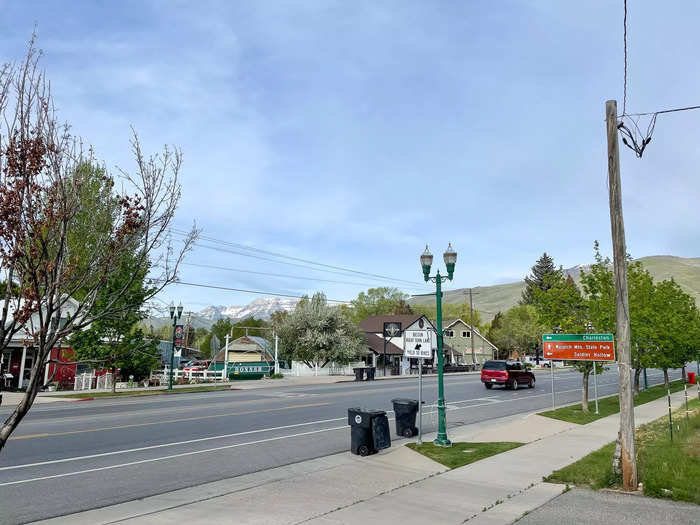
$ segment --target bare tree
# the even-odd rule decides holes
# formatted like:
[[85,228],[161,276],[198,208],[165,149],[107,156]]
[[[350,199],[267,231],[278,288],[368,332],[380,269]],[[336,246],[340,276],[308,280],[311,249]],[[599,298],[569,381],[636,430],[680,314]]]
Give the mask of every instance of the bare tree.
[[99,190],[86,200],[82,187],[94,182],[94,171],[84,167],[98,165],[91,149],[86,150],[67,124],[59,123],[53,104],[49,83],[39,65],[41,54],[36,48],[33,34],[25,61],[19,64],[7,64],[0,67],[0,274],[2,306],[0,313],[0,352],[22,331],[30,341],[33,360],[28,387],[20,403],[0,428],[0,450],[30,408],[42,384],[43,371],[54,348],[65,338],[98,320],[117,315],[125,307],[123,299],[134,282],[129,279],[96,304],[97,297],[125,254],[135,254],[137,262],[150,269],[151,290],[148,299],[176,280],[179,264],[196,239],[198,232],[194,226],[176,253],[166,244],[167,230],[173,218],[180,196],[179,174],[183,157],[178,149],[166,147],[162,153],[152,156],[144,154],[135,131],[130,145],[137,165],[134,174],[120,170],[116,179],[103,170]]

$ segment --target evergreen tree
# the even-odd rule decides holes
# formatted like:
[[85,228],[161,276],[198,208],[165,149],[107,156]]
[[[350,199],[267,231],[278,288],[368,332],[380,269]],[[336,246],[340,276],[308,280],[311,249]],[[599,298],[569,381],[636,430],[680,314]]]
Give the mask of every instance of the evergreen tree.
[[536,262],[531,269],[531,274],[525,277],[526,288],[523,290],[520,305],[534,304],[534,295],[537,290],[546,291],[552,286],[551,277],[562,271],[555,269],[554,260],[545,252]]

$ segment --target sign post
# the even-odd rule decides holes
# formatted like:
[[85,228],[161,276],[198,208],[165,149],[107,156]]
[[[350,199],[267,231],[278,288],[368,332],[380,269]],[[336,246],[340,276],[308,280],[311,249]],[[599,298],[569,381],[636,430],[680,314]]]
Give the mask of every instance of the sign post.
[[418,430],[418,438],[417,443],[422,445],[422,363],[424,359],[432,357],[432,339],[430,333],[426,330],[406,330],[404,333],[404,356],[410,358],[415,358],[418,360],[419,370],[418,421],[419,421]]
[[554,381],[553,360],[566,360],[593,361],[594,373],[594,383],[596,414],[598,414],[597,374],[596,361],[615,361],[614,334],[543,334],[543,357],[550,359],[552,383],[552,396],[553,410],[555,406]]

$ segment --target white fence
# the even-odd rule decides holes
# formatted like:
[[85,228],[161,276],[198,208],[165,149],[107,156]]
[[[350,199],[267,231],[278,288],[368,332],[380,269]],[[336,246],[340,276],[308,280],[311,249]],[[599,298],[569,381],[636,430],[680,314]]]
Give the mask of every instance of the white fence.
[[280,372],[286,375],[301,377],[299,376],[324,376],[331,375],[350,376],[354,375],[353,368],[360,367],[366,367],[367,365],[361,361],[356,362],[345,365],[339,365],[334,363],[330,363],[324,367],[310,367],[303,363],[296,361],[292,361],[292,369],[280,369]]
[[[173,369],[173,381],[179,381],[181,378],[190,383],[196,383],[221,381],[226,379],[224,370],[212,371],[208,370],[192,371],[190,370],[186,371],[179,369]],[[150,377],[160,379],[161,384],[166,384],[169,380],[170,369],[168,368],[163,369],[165,370],[152,373]]]

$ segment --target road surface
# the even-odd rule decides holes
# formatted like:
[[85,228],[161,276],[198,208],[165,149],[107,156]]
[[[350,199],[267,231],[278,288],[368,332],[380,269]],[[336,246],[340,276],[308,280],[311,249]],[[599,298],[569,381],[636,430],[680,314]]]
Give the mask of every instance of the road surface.
[[[390,410],[392,397],[417,398],[417,377],[405,379],[209,392],[35,405],[0,454],[0,523],[22,523],[117,503],[349,450],[347,408],[357,406]],[[497,387],[486,391],[476,375],[445,376],[448,428],[469,423],[551,407],[552,401],[549,371],[537,372],[535,389],[505,390]],[[573,371],[555,372],[555,393],[557,405],[580,400],[581,374]],[[424,432],[436,431],[437,377],[424,375]],[[616,367],[597,378],[600,396],[617,392]],[[650,385],[664,381],[660,371],[649,371]],[[503,440],[518,441],[518,434],[504,435]],[[9,407],[1,407],[0,418],[8,414]],[[675,370],[670,377],[680,377]],[[589,395],[593,398],[592,380]]]

